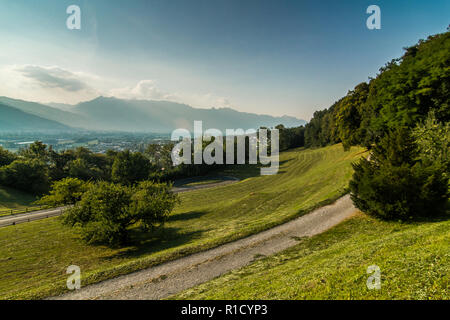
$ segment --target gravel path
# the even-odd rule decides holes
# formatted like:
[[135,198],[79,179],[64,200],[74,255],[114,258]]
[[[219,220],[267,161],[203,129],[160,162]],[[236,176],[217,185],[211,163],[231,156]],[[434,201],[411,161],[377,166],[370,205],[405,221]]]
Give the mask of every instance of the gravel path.
[[355,213],[356,210],[348,194],[330,205],[315,210],[308,214],[286,223],[255,235],[220,246],[216,248],[195,254],[153,267],[88,286],[51,299],[162,299],[212,279],[232,270],[240,268],[252,262],[258,257],[271,255],[286,249],[294,245],[298,242],[299,237],[308,237],[321,233],[338,224]]

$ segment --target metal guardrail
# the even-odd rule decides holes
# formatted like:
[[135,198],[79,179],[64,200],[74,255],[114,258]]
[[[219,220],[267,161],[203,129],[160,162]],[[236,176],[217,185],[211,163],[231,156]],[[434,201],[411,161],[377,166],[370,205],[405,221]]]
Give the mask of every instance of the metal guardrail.
[[19,214],[27,213],[40,210],[48,209],[52,208],[49,206],[43,205],[39,205],[41,206],[27,207],[23,209],[0,209],[0,217],[9,216],[13,216]]

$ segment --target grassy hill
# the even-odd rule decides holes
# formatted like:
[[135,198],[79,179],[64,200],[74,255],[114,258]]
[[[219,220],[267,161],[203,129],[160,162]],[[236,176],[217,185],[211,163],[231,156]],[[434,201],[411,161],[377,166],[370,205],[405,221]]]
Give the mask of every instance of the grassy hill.
[[35,197],[29,194],[13,189],[1,186],[0,187],[0,216],[5,214],[9,214],[11,209],[16,210],[23,210],[30,207],[36,207],[31,204],[37,199]]
[[57,218],[49,219],[0,228],[0,298],[39,298],[64,291],[67,277],[65,271],[68,266],[74,264],[80,266],[82,274],[82,286],[137,270],[192,253],[207,249],[266,229],[308,212],[314,208],[339,197],[344,193],[352,173],[351,162],[364,155],[363,149],[353,148],[349,152],[344,152],[341,144],[314,150],[295,149],[281,154],[279,174],[272,176],[259,176],[259,169],[246,166],[238,166],[223,174],[238,176],[244,180],[234,184],[205,190],[199,190],[181,194],[182,201],[159,234],[140,233],[137,228],[132,234],[132,243],[127,247],[117,249],[84,244],[76,230],[61,225]]
[[[258,261],[248,266],[186,291],[172,298],[183,299],[358,299],[450,299],[450,220],[411,224],[407,224],[378,221],[360,213],[325,233],[304,240],[298,245],[279,254]],[[365,282],[371,274],[366,274],[369,265],[377,265],[381,271],[381,290],[368,290]]]

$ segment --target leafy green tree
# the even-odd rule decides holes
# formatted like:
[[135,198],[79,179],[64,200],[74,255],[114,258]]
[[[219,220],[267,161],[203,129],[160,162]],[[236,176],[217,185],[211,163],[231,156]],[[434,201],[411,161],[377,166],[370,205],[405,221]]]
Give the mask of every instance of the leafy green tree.
[[53,183],[49,194],[44,196],[36,203],[53,206],[59,206],[72,205],[81,200],[82,195],[88,190],[89,184],[79,179],[73,178],[66,178],[59,181]]
[[35,194],[41,194],[47,192],[49,187],[49,178],[47,165],[42,161],[34,159],[19,159],[6,166],[0,168],[0,184]]
[[99,182],[97,183],[89,184],[87,190],[83,194],[81,198],[63,217],[63,223],[70,226],[78,226],[82,229],[83,238],[89,243],[105,243],[111,245],[120,245],[126,243],[129,239],[129,230],[131,226],[138,224],[147,231],[159,225],[162,225],[173,208],[177,200],[177,196],[171,193],[169,186],[161,184],[154,184],[151,182],[143,182],[133,187],[124,185],[105,182]]
[[162,225],[166,220],[169,215],[179,201],[177,195],[171,192],[172,184],[156,183],[149,181],[143,181],[133,188],[133,194],[131,198],[130,211],[131,215],[142,222],[142,227],[146,230],[150,230],[155,228],[155,226]]
[[48,152],[47,145],[46,145],[40,141],[35,141],[35,142],[31,144],[25,148],[19,150],[19,155],[28,159],[35,159],[47,162],[49,154]]
[[117,155],[112,166],[112,171],[111,176],[113,182],[120,183],[126,185],[131,185],[139,181],[147,180],[151,171],[152,167],[149,161],[142,153],[138,152],[133,153],[128,150],[122,152],[121,152],[120,151]]
[[8,165],[14,161],[17,158],[16,155],[3,148],[0,145],[0,167],[7,165]]
[[355,205],[364,212],[382,219],[397,219],[406,220],[418,217],[429,217],[440,214],[445,211],[448,199],[448,179],[442,166],[435,163],[424,163],[418,159],[417,145],[410,135],[409,129],[401,127],[389,132],[375,147],[370,156],[370,160],[364,158],[353,165],[354,171],[353,177],[350,183],[351,197]]
[[416,127],[413,131],[413,136],[416,140],[419,150],[419,156],[422,161],[441,164],[446,170],[447,174],[450,174],[450,122],[442,123],[443,122],[438,122],[435,116],[435,112],[431,111],[424,122],[416,126]]

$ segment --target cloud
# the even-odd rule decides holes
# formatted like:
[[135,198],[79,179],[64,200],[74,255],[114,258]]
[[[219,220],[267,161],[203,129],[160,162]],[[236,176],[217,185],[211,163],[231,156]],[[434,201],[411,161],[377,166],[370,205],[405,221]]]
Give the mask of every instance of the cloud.
[[169,92],[158,87],[157,82],[150,79],[140,80],[134,85],[123,86],[118,79],[109,79],[93,74],[69,70],[56,66],[20,65],[11,65],[0,68],[0,95],[31,101],[44,102],[53,102],[75,104],[79,102],[93,99],[101,95],[106,96],[112,96],[124,99],[157,100],[163,100],[181,103],[200,108],[223,107],[233,107],[229,99],[210,93],[203,93]]
[[15,70],[21,73],[25,77],[33,81],[37,84],[45,88],[59,88],[67,91],[74,92],[85,90],[90,88],[86,83],[80,80],[78,76],[71,72],[57,67],[44,67],[32,65],[27,65],[23,66],[18,66]]
[[137,85],[133,87],[127,87],[114,89],[110,90],[109,94],[113,96],[118,98],[129,99],[156,100],[171,100],[175,98],[172,94],[166,93],[159,89],[155,85],[155,80],[142,80],[137,83]]
[[228,98],[217,96],[211,93],[202,94],[174,93],[165,92],[157,87],[156,80],[140,80],[135,86],[113,89],[109,91],[109,95],[119,98],[126,99],[156,100],[164,100],[187,104],[196,107],[208,108],[215,107],[233,107]]
[[83,101],[93,99],[101,94],[101,90],[96,89],[102,81],[98,76],[82,72],[74,72],[55,66],[21,65],[11,65],[0,68],[0,81],[2,85],[0,89],[0,94],[14,98],[32,101],[43,102],[77,103]]

